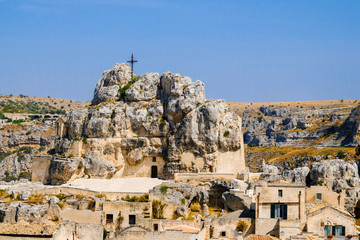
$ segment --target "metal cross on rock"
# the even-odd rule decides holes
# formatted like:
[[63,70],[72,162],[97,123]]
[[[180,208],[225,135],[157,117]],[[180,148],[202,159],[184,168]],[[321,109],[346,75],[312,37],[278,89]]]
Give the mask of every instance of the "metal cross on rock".
[[138,61],[133,59],[133,53],[131,56],[131,60],[130,61],[126,61],[131,64],[131,80],[133,80],[133,64],[137,62]]

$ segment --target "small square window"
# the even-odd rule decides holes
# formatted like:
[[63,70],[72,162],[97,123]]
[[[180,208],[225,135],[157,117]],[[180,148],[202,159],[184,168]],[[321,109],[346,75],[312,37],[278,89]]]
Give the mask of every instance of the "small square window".
[[152,162],[156,162],[156,157],[153,157]]
[[158,224],[155,224],[153,225],[154,231],[158,231]]
[[225,237],[226,236],[226,232],[224,231],[222,231],[221,234],[222,237]]
[[283,196],[283,190],[278,190],[278,196],[281,197]]
[[322,200],[322,194],[321,193],[317,193],[316,196],[317,201],[318,200]]
[[113,214],[106,214],[106,223],[113,223]]
[[129,224],[132,225],[136,224],[136,216],[134,215],[129,215]]

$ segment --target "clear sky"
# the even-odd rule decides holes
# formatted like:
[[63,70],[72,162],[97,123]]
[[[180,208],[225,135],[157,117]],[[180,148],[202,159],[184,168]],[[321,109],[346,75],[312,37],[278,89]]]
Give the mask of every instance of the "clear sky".
[[104,70],[112,68],[115,63],[128,61],[132,52],[139,62],[135,66],[134,72],[139,75],[149,72],[176,72],[189,76],[194,80],[202,80],[205,84],[207,98],[243,102],[323,100],[359,99],[360,81],[360,0],[354,0],[215,0],[166,0],[0,0],[0,93],[5,94],[58,97],[84,101],[91,100],[95,86]]

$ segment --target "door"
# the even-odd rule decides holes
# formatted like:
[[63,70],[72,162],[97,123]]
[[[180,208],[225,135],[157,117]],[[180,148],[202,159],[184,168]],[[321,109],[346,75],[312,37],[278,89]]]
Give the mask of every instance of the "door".
[[151,169],[151,178],[157,178],[158,176],[158,170],[157,166],[152,166]]

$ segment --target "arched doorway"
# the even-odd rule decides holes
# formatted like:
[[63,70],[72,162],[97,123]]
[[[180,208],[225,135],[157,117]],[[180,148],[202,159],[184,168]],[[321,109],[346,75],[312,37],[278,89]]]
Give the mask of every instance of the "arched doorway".
[[158,167],[156,166],[152,166],[151,169],[151,178],[158,178]]

